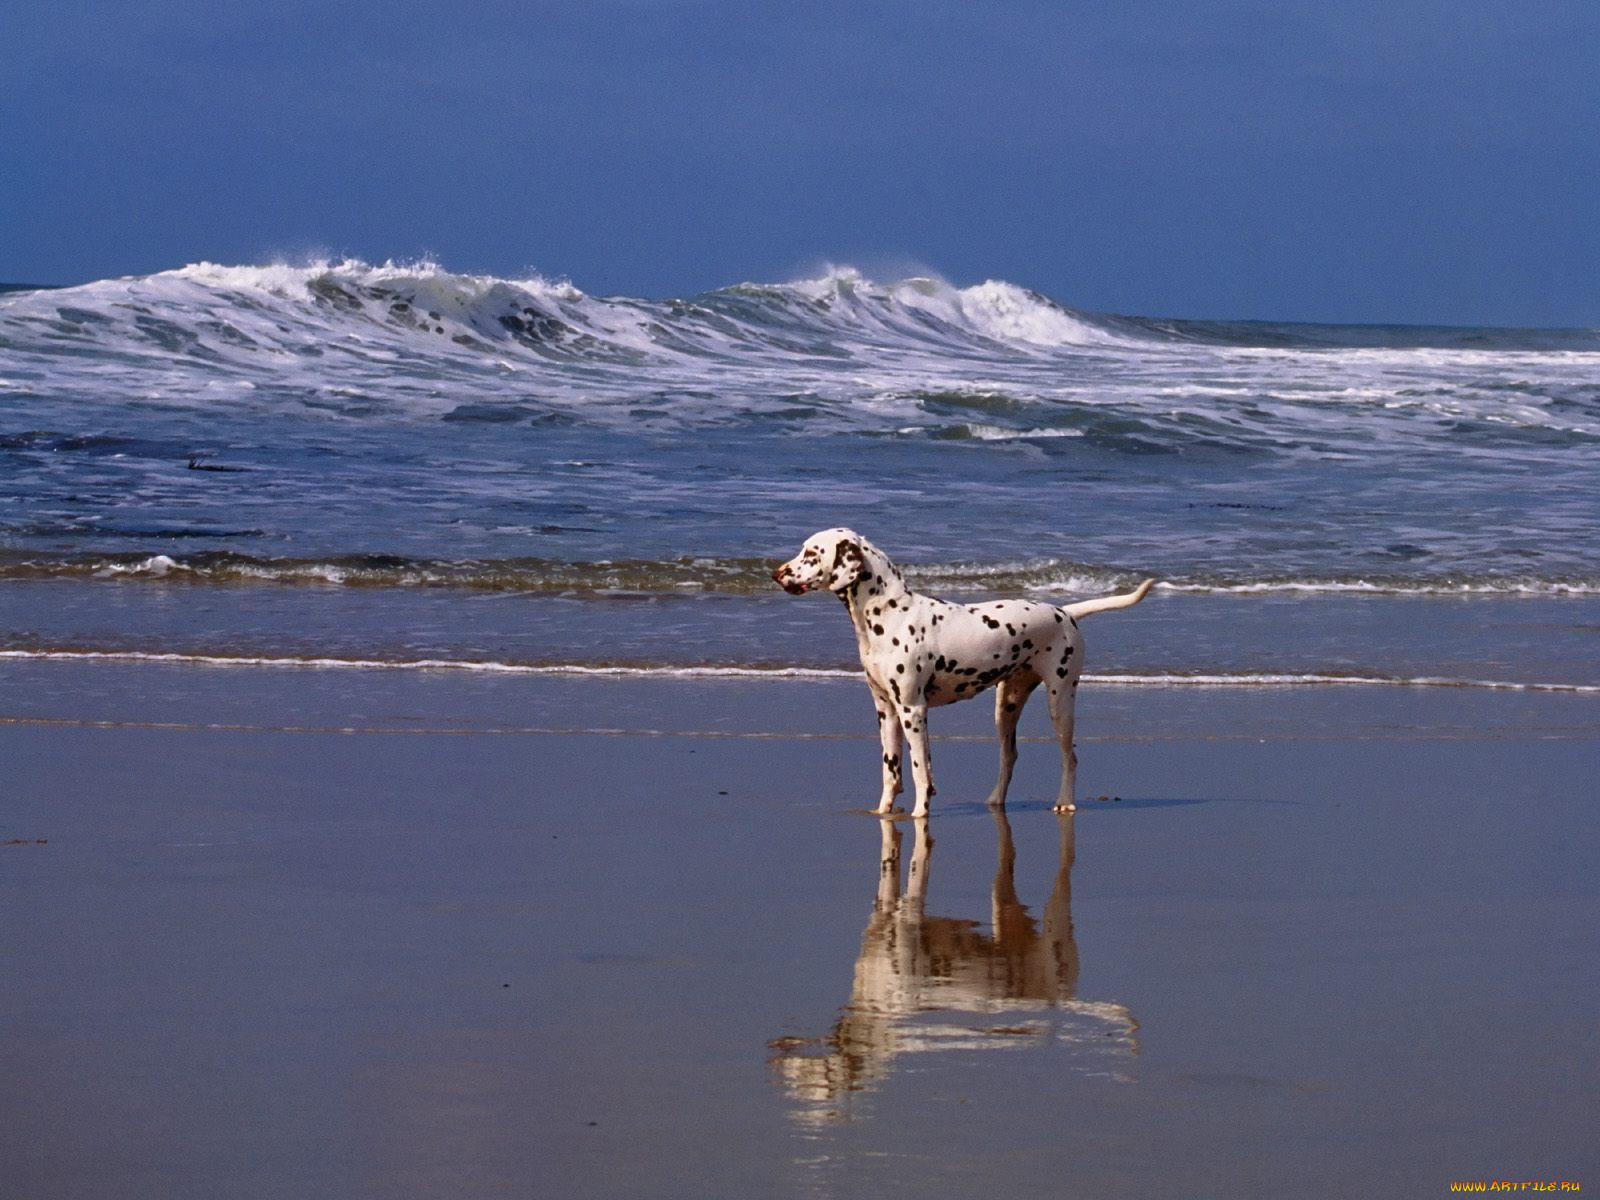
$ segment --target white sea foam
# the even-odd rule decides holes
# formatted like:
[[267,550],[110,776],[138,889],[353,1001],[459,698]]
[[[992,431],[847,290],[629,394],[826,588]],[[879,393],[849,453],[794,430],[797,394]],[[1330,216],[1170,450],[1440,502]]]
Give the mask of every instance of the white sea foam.
[[1396,578],[1389,579],[1291,579],[1200,582],[1157,582],[1156,590],[1177,593],[1249,596],[1278,595],[1350,595],[1439,597],[1460,596],[1600,596],[1600,584],[1593,581],[1507,577],[1471,579]]
[[[281,656],[116,650],[48,649],[0,650],[0,661],[95,662],[228,668],[271,668],[372,671],[440,671],[504,675],[702,680],[757,680],[795,682],[859,681],[859,669],[714,665],[556,663],[528,664],[486,660],[438,659],[373,659],[308,656]],[[1428,676],[1395,678],[1311,672],[1229,672],[1211,673],[1158,672],[1142,673],[1084,674],[1084,684],[1124,687],[1263,688],[1336,686],[1340,687],[1429,688],[1600,695],[1600,685],[1536,681],[1512,681]]]
[[1039,428],[1031,429],[1013,429],[999,426],[983,424],[969,424],[964,427],[973,439],[983,441],[1007,441],[1080,437],[1084,436],[1084,430]]
[[93,572],[97,577],[108,578],[144,576],[154,578],[163,578],[176,571],[188,571],[187,567],[165,554],[157,554],[137,562],[128,564],[112,562],[98,567]]
[[1298,673],[1176,673],[1085,675],[1082,682],[1118,686],[1141,687],[1190,687],[1211,688],[1324,686],[1430,688],[1600,695],[1600,685],[1507,681],[1427,676],[1391,678],[1306,672]]

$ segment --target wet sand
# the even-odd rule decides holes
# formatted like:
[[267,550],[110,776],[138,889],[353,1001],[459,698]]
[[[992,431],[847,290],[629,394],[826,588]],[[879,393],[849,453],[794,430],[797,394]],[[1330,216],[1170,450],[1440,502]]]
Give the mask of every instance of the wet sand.
[[1454,1180],[1600,1181],[1599,872],[1600,706],[1593,697],[1370,689],[1083,689],[1080,791],[1108,797],[1063,820],[1048,811],[1057,759],[1046,743],[1025,742],[1006,820],[982,808],[996,758],[980,704],[940,714],[934,726],[939,793],[932,822],[885,825],[857,810],[875,795],[876,745],[860,685],[650,683],[53,665],[0,668],[0,865],[7,915],[0,927],[0,1176],[16,1197],[246,1197],[1321,1196],[1445,1194]]

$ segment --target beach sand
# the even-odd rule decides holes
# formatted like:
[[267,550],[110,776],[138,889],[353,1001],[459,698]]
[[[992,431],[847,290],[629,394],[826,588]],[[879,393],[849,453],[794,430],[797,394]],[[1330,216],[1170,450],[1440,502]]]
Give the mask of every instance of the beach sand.
[[0,666],[2,1074],[0,1177],[17,1198],[952,1196],[1399,1196],[1444,1194],[1457,1179],[1600,1183],[1600,872],[1600,701],[1596,697],[1381,687],[1254,689],[1084,687],[1080,702],[1080,792],[1099,797],[1065,820],[1048,811],[1059,764],[1032,710],[1006,821],[982,808],[996,761],[984,703],[935,714],[935,817],[886,825],[859,811],[876,796],[877,747],[859,683],[493,678],[450,672],[272,670],[14,662]]

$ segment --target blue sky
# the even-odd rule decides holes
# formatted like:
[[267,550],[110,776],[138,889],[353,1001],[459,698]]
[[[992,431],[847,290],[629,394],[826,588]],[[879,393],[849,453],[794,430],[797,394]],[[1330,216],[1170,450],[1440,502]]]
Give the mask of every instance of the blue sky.
[[429,256],[457,271],[565,276],[589,292],[674,296],[745,280],[789,279],[824,261],[858,263],[879,276],[926,268],[962,284],[1003,277],[1088,309],[1170,316],[1600,326],[1600,5],[1593,0],[1331,0],[1297,3],[1125,0],[1110,4],[975,0],[780,4],[751,0],[569,0],[563,3],[162,0],[19,0],[0,21],[0,278],[55,283],[158,270],[201,259],[233,263],[344,253],[372,260]]

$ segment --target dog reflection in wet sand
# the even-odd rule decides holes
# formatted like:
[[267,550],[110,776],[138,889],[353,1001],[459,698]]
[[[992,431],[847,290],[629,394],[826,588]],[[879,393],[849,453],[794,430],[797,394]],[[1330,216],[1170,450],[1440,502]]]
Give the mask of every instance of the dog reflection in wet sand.
[[790,1094],[805,1106],[797,1115],[814,1121],[841,1118],[840,1100],[886,1080],[900,1055],[941,1050],[990,1050],[1058,1041],[1080,1052],[1083,1071],[1116,1076],[1126,1058],[1137,1053],[1136,1023],[1124,1005],[1078,1000],[1079,957],[1071,919],[1070,874],[1074,857],[1074,816],[1060,814],[1060,858],[1052,892],[1037,922],[1017,897],[1014,884],[1015,849],[1005,812],[995,811],[1000,854],[992,894],[991,932],[983,932],[978,922],[925,914],[932,843],[926,819],[914,821],[914,843],[904,892],[900,888],[902,830],[883,823],[878,890],[855,969],[850,999],[832,1030],[822,1038],[784,1037],[770,1043],[772,1065]]

